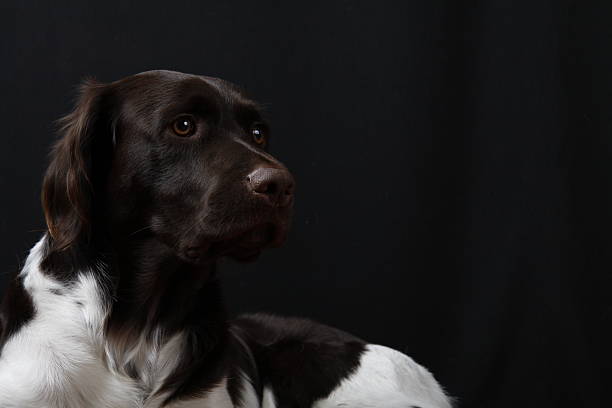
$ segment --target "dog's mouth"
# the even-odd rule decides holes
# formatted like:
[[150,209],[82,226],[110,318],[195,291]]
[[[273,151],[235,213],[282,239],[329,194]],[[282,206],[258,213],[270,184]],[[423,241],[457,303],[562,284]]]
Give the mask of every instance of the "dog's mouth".
[[271,222],[267,222],[241,231],[237,231],[219,239],[213,240],[194,246],[188,246],[183,252],[184,258],[193,263],[203,263],[226,256],[241,262],[248,262],[256,260],[265,248],[281,246],[285,241],[287,233],[287,227],[281,224],[276,224]]

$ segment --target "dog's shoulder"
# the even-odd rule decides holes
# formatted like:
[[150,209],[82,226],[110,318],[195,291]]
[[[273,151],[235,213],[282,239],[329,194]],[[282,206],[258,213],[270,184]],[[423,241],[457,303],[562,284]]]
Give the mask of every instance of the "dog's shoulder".
[[399,408],[418,407],[446,408],[451,406],[440,386],[427,370],[402,353],[387,347],[369,344],[348,333],[307,319],[289,318],[260,314],[240,316],[233,324],[242,334],[251,348],[258,367],[260,379],[264,385],[264,408],[270,408],[287,406],[325,408],[348,406],[356,408],[377,407]]
[[[40,265],[44,243],[42,239],[30,252],[24,267],[5,296],[3,310],[3,345],[0,355],[0,407],[29,407],[40,406],[53,407],[114,406],[137,407],[138,388],[130,381],[111,375],[98,357],[102,351],[98,346],[98,338],[103,318],[103,308],[98,295],[100,291],[96,281],[88,275],[80,276],[78,280],[69,284],[60,282],[41,272]],[[26,315],[20,315],[25,309]]]

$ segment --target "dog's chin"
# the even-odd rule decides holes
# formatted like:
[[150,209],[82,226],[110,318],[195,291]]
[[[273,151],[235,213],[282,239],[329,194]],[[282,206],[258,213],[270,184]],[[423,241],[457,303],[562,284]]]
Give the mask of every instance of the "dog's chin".
[[245,230],[237,231],[231,231],[219,238],[208,240],[202,240],[196,245],[186,245],[183,250],[179,250],[179,256],[184,260],[193,264],[205,264],[213,262],[223,257],[227,257],[240,262],[252,262],[256,260],[264,249],[272,247],[278,247],[282,245],[286,239],[287,231],[287,227],[283,224],[265,223]]

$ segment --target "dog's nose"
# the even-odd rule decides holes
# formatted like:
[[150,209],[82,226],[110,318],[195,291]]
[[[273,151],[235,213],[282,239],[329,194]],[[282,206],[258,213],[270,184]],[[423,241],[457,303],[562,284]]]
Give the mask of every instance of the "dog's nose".
[[269,204],[279,207],[285,207],[292,203],[294,187],[294,180],[291,174],[287,170],[283,169],[262,167],[255,170],[246,177],[252,192],[257,195],[265,197]]

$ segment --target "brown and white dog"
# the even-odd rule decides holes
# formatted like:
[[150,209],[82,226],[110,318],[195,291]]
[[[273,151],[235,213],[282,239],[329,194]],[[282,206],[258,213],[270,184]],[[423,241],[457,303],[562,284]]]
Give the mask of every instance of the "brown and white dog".
[[0,407],[103,408],[211,407],[216,408],[449,407],[449,401],[431,374],[405,355],[385,347],[370,344],[338,330],[306,320],[252,314],[230,321],[224,311],[215,270],[216,261],[223,255],[245,261],[255,259],[263,248],[280,245],[284,241],[291,216],[294,182],[287,168],[265,151],[269,132],[258,105],[233,85],[219,79],[165,71],[144,72],[109,84],[85,82],[75,109],[63,121],[62,136],[55,148],[44,180],[42,196],[48,231],[30,252],[22,271],[12,280],[3,299],[0,315]]

